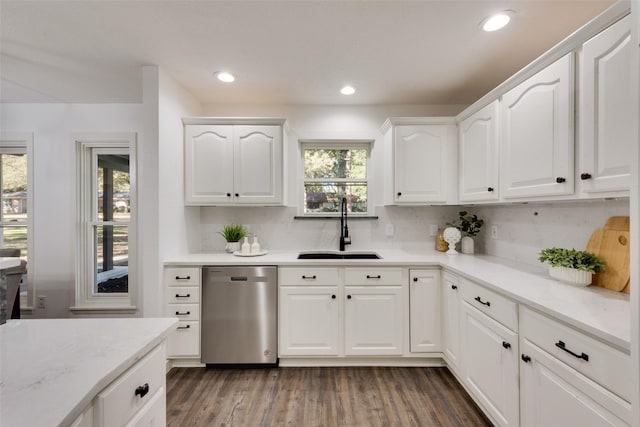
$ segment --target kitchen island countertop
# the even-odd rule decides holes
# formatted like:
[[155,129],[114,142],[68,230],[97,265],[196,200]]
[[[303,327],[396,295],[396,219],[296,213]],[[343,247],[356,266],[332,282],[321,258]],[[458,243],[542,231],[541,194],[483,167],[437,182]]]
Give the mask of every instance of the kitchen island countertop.
[[394,249],[373,250],[381,255],[383,259],[325,259],[319,260],[297,259],[298,251],[274,251],[262,256],[250,257],[239,257],[224,252],[210,253],[197,253],[173,257],[166,260],[164,264],[173,266],[274,265],[281,267],[306,266],[341,266],[345,267],[358,266],[399,266],[415,268],[426,267],[440,267],[481,284],[532,308],[554,317],[595,336],[628,352],[630,351],[630,308],[629,295],[594,286],[580,287],[565,284],[550,278],[544,266],[536,267],[485,255],[451,255],[427,249],[404,250]]
[[96,395],[141,358],[164,340],[177,323],[176,318],[110,318],[106,319],[38,319],[10,320],[0,327],[0,425],[16,427],[25,426],[47,426],[70,425],[91,402]]

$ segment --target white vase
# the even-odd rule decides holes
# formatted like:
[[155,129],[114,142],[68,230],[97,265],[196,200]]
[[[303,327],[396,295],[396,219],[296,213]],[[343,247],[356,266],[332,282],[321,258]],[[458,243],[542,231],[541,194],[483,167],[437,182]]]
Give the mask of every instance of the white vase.
[[579,270],[573,268],[561,267],[555,267],[549,266],[549,272],[550,276],[565,283],[580,286],[587,286],[591,284],[592,280],[592,273],[590,272]]
[[225,251],[229,253],[232,253],[239,250],[240,248],[240,243],[238,242],[227,242],[225,246]]
[[460,242],[461,237],[461,233],[457,228],[453,227],[449,227],[444,230],[443,234],[444,240],[449,244],[449,248],[446,254],[450,255],[454,255],[458,254],[455,248],[456,243]]
[[461,252],[464,254],[474,254],[474,242],[473,238],[469,236],[466,236],[461,238]]

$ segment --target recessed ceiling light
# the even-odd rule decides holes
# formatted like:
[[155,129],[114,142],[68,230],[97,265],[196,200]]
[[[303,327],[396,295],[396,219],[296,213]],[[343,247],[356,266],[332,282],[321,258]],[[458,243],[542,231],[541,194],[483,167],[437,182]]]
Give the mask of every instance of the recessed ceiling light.
[[340,91],[343,95],[351,95],[355,93],[355,88],[351,86],[347,85],[343,87],[342,87]]
[[231,74],[227,72],[217,72],[216,75],[218,79],[219,80],[223,82],[228,83],[235,81],[235,77]]
[[498,30],[502,28],[508,24],[511,18],[508,12],[503,12],[491,16],[482,22],[482,27],[484,31],[490,32]]

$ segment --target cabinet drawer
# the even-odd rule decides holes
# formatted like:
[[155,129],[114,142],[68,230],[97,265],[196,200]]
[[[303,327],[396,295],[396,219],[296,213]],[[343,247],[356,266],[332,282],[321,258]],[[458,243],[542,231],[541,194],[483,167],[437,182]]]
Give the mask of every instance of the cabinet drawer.
[[397,268],[345,268],[345,285],[401,285],[407,282],[403,269]]
[[462,281],[463,286],[461,290],[464,300],[474,307],[478,309],[497,321],[514,331],[518,331],[518,309],[516,303],[496,293],[468,280],[464,279]]
[[197,267],[166,267],[164,270],[164,284],[167,286],[199,286],[200,280],[201,269]]
[[184,287],[168,287],[167,290],[168,295],[167,300],[168,303],[198,303],[200,298],[199,297],[200,287]]
[[182,321],[195,320],[199,320],[200,314],[200,308],[199,304],[167,304],[166,315],[168,317],[176,317]]
[[97,413],[100,425],[109,426],[123,426],[137,412],[160,390],[164,388],[165,384],[166,359],[164,345],[160,345],[153,350],[123,374],[97,396]]
[[167,353],[169,357],[200,357],[200,321],[180,321],[176,330],[169,334],[167,341]]
[[547,352],[624,399],[630,402],[631,394],[631,363],[629,355],[566,325],[524,307],[520,308],[520,335]]
[[299,267],[298,268],[279,268],[278,273],[280,284],[285,286],[294,285],[298,286],[306,284],[313,285],[329,285],[334,286],[340,283],[339,272],[337,268]]

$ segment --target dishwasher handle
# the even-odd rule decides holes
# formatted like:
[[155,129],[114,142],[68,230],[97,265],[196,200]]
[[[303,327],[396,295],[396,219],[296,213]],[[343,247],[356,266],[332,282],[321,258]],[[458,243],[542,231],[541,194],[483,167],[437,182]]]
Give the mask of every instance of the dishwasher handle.
[[230,279],[232,281],[242,281],[246,282],[248,280],[247,276],[231,276]]

